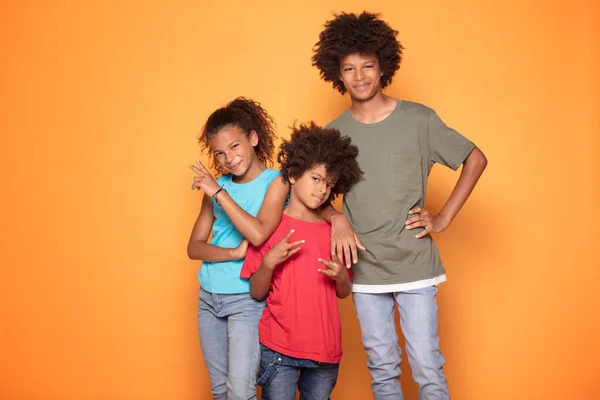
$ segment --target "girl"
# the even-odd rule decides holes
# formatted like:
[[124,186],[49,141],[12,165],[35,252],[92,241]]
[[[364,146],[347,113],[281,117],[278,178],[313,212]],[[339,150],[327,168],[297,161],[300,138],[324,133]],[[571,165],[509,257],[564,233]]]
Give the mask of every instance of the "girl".
[[[288,184],[279,177],[279,172],[267,167],[273,154],[275,136],[272,117],[256,102],[243,98],[237,98],[226,106],[217,110],[208,118],[198,141],[204,149],[209,149],[214,168],[222,175],[216,180],[197,159],[197,165],[189,165],[196,174],[192,188],[204,191],[201,210],[192,231],[187,250],[190,258],[204,261],[198,275],[201,287],[199,294],[198,321],[201,346],[205,363],[210,375],[211,389],[214,399],[256,399],[256,376],[260,358],[258,326],[265,304],[252,298],[248,281],[240,278],[240,272],[249,242],[260,246],[273,232],[278,225],[289,189]],[[207,243],[211,230],[213,239]]]

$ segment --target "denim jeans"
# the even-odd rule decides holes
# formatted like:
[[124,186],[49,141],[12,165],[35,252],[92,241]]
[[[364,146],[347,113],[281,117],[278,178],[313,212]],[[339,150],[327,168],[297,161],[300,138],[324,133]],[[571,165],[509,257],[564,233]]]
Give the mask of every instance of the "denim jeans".
[[339,364],[322,363],[310,360],[293,358],[276,352],[261,344],[261,358],[258,385],[262,387],[262,400],[296,400],[296,387],[300,391],[300,400],[328,400],[330,395],[334,388],[337,380]]
[[242,400],[256,399],[256,380],[260,357],[260,350],[258,338],[258,324],[265,306],[265,302],[254,300],[249,293],[237,294],[213,294],[201,289],[199,294],[198,321],[201,346],[205,363],[209,373],[211,385],[211,392],[215,400]]
[[368,366],[372,379],[371,387],[375,400],[403,400],[399,379],[400,375],[401,351],[398,341],[394,313],[395,301],[399,306],[401,328],[405,338],[408,358],[413,374],[413,378],[419,385],[419,400],[446,400],[450,399],[443,367],[445,360],[440,349],[439,344],[436,294],[438,288],[432,286],[424,288],[394,293],[371,294],[367,293],[353,293],[353,300],[361,328],[363,345],[368,356]]

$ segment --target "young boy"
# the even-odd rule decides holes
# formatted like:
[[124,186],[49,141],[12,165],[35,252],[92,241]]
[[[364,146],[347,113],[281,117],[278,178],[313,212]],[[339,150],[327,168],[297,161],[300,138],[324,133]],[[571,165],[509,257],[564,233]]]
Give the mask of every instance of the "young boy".
[[[325,220],[350,221],[344,228],[332,228],[332,248],[349,262],[353,260],[353,298],[362,333],[362,341],[369,360],[368,366],[372,379],[372,389],[375,399],[403,399],[399,381],[401,360],[394,316],[395,301],[399,306],[401,327],[406,340],[406,349],[415,380],[420,386],[419,399],[450,399],[443,370],[444,360],[439,345],[437,318],[436,286],[446,280],[445,271],[430,234],[444,231],[464,204],[487,164],[485,156],[474,144],[444,124],[433,110],[420,104],[386,97],[383,92],[400,66],[403,48],[396,38],[397,33],[375,14],[364,12],[360,15],[342,13],[327,23],[314,49],[313,64],[319,69],[321,77],[342,94],[349,92],[351,107],[327,126],[349,136],[360,150],[358,160],[364,172],[364,179],[344,195],[343,216],[327,204],[321,212]],[[439,213],[431,213],[424,209],[427,178],[434,163],[439,163],[456,170],[463,164],[462,171],[453,192]],[[364,250],[358,260],[356,247]]]
[[323,128],[311,123],[293,129],[291,140],[282,142],[278,159],[281,165],[281,177],[290,183],[290,197],[278,228],[262,247],[249,247],[241,272],[241,278],[250,279],[251,295],[257,299],[267,297],[265,310],[259,324],[259,338],[261,345],[261,358],[258,385],[263,387],[262,400],[295,400],[297,387],[302,399],[327,400],[335,385],[342,353],[341,342],[341,327],[336,298],[346,298],[351,292],[351,273],[343,266],[335,255],[330,258],[330,225],[319,216],[317,209],[331,198],[347,192],[359,179],[362,173],[356,159],[359,150],[336,130]]

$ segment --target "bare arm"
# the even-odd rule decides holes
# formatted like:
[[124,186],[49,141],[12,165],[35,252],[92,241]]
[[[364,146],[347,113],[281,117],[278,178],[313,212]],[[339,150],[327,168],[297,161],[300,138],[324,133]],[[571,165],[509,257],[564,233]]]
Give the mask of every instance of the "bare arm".
[[319,210],[319,213],[323,219],[330,223],[331,227],[331,248],[332,254],[336,254],[339,260],[344,260],[346,268],[350,268],[352,261],[355,265],[358,260],[358,249],[365,250],[365,248],[360,241],[353,228],[345,215],[339,212],[332,206],[330,202],[326,202]]
[[[248,213],[237,204],[226,191],[221,191],[215,195],[221,206],[240,233],[253,245],[258,246],[265,242],[275,230],[279,223],[283,210],[283,206],[289,192],[289,185],[280,177],[276,177],[268,188],[262,205],[256,217],[254,217]],[[219,190],[219,186],[215,179],[198,159],[196,165],[190,165],[190,167],[197,175],[194,179],[193,189],[203,190],[205,194],[211,197]]]
[[274,268],[267,266],[263,262],[258,270],[254,273],[250,279],[250,292],[252,297],[256,299],[260,300],[264,299],[267,295],[271,284]]
[[462,170],[458,180],[452,192],[444,206],[438,214],[430,214],[426,209],[417,208],[410,210],[408,214],[419,214],[407,220],[406,225],[407,229],[413,229],[419,227],[424,227],[426,228],[415,237],[419,238],[423,237],[429,233],[438,233],[444,231],[451,223],[465,203],[474,188],[487,165],[487,160],[484,154],[479,148],[475,147],[469,155],[464,161]]
[[220,204],[231,220],[234,225],[247,240],[254,245],[258,246],[265,242],[276,229],[280,221],[285,201],[289,191],[289,185],[280,178],[282,177],[276,177],[270,185],[267,191],[262,205],[258,213],[256,218],[250,215],[237,204],[226,191],[222,191],[216,196]]
[[295,230],[291,230],[284,238],[269,250],[263,259],[261,265],[258,270],[254,273],[250,279],[250,286],[252,298],[261,299],[265,298],[269,291],[272,279],[272,275],[277,266],[281,264],[300,250],[300,246],[304,241],[304,240],[288,243],[288,241]]
[[188,255],[190,259],[207,261],[212,262],[232,260],[240,259],[244,257],[248,246],[248,242],[244,240],[236,249],[224,248],[212,245],[207,243],[212,228],[213,220],[213,207],[211,198],[205,194],[203,197],[202,207],[199,215],[194,225],[188,244],[187,249]]

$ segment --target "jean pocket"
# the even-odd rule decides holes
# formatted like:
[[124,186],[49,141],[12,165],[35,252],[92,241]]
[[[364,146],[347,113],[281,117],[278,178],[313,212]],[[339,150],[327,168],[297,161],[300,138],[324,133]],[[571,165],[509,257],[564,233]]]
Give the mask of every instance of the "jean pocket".
[[263,371],[262,367],[257,380],[257,385],[265,388],[269,386],[275,377],[278,371],[278,364],[272,363],[267,366]]

